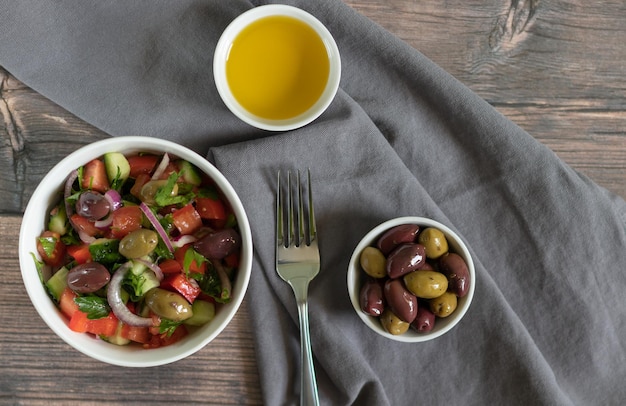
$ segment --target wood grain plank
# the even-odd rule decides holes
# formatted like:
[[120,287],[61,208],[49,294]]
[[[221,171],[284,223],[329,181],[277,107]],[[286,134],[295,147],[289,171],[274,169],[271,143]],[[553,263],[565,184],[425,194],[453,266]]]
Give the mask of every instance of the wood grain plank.
[[626,36],[626,5],[623,1],[605,0],[594,2],[570,1],[505,0],[487,2],[482,0],[433,2],[360,0],[347,3],[405,41],[456,77],[515,123],[553,150],[560,158],[604,187],[626,198],[626,133],[624,127],[626,112],[626,47],[623,41]]
[[0,165],[4,170],[0,171],[0,195],[4,197],[0,201],[0,214],[17,214],[23,212],[34,189],[46,173],[62,158],[84,145],[106,137],[105,133],[86,123],[18,81],[5,70],[0,67],[0,113],[4,124],[0,129]]
[[50,330],[36,312],[29,300],[23,285],[18,261],[17,244],[21,217],[4,215],[0,217],[0,256],[0,297],[3,303],[3,310],[0,315],[0,404],[49,405],[51,401],[57,404],[145,404],[145,398],[155,405],[176,404],[256,405],[262,403],[256,366],[252,333],[248,324],[249,317],[246,302],[230,324],[214,341],[194,355],[170,365],[143,369],[127,368],[108,365],[88,358],[67,345]]

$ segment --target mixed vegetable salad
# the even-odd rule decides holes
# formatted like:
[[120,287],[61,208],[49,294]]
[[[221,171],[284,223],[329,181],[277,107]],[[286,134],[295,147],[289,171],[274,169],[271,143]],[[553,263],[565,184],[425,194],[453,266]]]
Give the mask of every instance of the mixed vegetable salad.
[[71,330],[95,335],[113,344],[122,345],[138,343],[145,348],[156,348],[177,342],[189,333],[190,329],[210,322],[220,304],[230,301],[231,285],[238,267],[241,241],[235,216],[215,184],[190,162],[170,156],[147,153],[128,156],[113,151],[91,161],[71,173],[66,180],[63,195],[52,209],[46,229],[37,239],[38,260],[34,255],[40,277],[51,297],[66,317]]

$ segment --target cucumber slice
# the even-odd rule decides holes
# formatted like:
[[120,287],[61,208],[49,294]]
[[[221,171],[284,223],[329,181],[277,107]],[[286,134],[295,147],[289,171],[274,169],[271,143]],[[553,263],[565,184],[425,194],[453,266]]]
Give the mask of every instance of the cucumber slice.
[[68,228],[67,214],[66,213],[65,204],[62,202],[54,208],[51,211],[48,225],[48,229],[61,235],[66,235]]
[[124,183],[130,174],[130,166],[128,161],[122,153],[115,152],[104,153],[104,160],[107,176],[113,188],[116,189]]
[[199,186],[202,182],[201,176],[196,168],[189,162],[185,160],[179,160],[178,164],[180,172],[184,181],[195,186]]
[[89,245],[89,251],[92,257],[93,261],[98,262],[105,264],[112,264],[121,260],[123,258],[119,252],[119,246],[120,240],[104,238],[101,238],[96,240]]
[[48,290],[57,303],[58,303],[63,292],[67,286],[67,276],[69,271],[66,267],[62,267],[55,273],[50,278],[45,284]]
[[100,336],[100,338],[112,344],[121,346],[129,344],[131,340],[128,339],[122,336],[123,323],[120,321],[118,324],[115,334],[111,336]]
[[215,305],[214,303],[202,300],[195,300],[192,305],[192,316],[184,321],[184,324],[195,326],[199,326],[203,325],[207,323],[213,319],[215,315]]

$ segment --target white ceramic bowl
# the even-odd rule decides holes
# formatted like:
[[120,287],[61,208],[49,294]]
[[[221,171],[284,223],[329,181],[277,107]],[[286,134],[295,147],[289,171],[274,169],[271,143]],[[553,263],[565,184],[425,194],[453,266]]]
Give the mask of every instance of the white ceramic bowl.
[[[221,173],[203,157],[185,147],[172,142],[154,138],[134,136],[111,138],[86,145],[60,161],[44,178],[34,192],[25,211],[21,227],[19,241],[19,256],[21,271],[26,290],[35,308],[46,324],[64,341],[82,353],[100,361],[116,365],[132,367],[144,367],[162,365],[182,359],[198,351],[214,339],[229,323],[237,311],[245,295],[250,277],[253,247],[248,219],[239,198],[233,188]],[[103,341],[85,333],[76,333],[69,329],[67,320],[50,298],[39,278],[31,253],[37,253],[36,239],[44,229],[50,208],[55,204],[65,181],[70,172],[91,160],[101,156],[105,153],[114,151],[128,154],[140,152],[167,153],[191,162],[213,179],[231,205],[237,219],[242,241],[240,266],[232,288],[232,300],[218,309],[214,319],[209,323],[192,332],[182,340],[172,345],[154,349],[144,349],[137,345],[117,346]]]
[[[334,98],[338,89],[341,73],[341,66],[340,55],[336,44],[330,32],[318,19],[301,9],[291,6],[277,4],[258,6],[243,13],[232,21],[222,34],[217,44],[213,60],[214,79],[220,96],[232,113],[245,122],[258,128],[273,131],[284,131],[298,128],[310,123],[322,114],[330,104]],[[317,102],[305,112],[297,116],[281,120],[275,120],[263,118],[249,112],[234,97],[227,81],[226,64],[233,42],[240,32],[252,23],[269,16],[285,16],[295,18],[309,25],[319,36],[324,44],[328,54],[330,69],[328,80],[326,86]]]
[[[347,284],[351,302],[359,318],[371,329],[382,336],[394,340],[404,342],[421,342],[431,340],[446,333],[459,323],[469,308],[473,298],[476,284],[475,269],[470,253],[460,237],[448,227],[438,222],[428,218],[407,216],[389,220],[377,226],[364,236],[355,249],[349,263],[347,275]],[[443,232],[448,242],[450,252],[454,252],[461,256],[467,264],[470,275],[470,287],[468,293],[463,297],[458,299],[457,309],[449,316],[445,318],[437,318],[435,326],[431,331],[424,333],[419,333],[411,328],[405,333],[401,335],[393,335],[385,331],[377,317],[370,316],[361,310],[359,298],[360,290],[363,280],[367,276],[361,268],[359,259],[361,251],[368,246],[374,246],[378,238],[389,229],[402,224],[419,224],[421,229],[428,227],[435,227]]]

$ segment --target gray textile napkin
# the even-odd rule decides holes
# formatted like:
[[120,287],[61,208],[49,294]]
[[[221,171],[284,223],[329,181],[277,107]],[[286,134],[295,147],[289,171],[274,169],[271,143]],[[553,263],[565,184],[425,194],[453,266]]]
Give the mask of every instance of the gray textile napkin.
[[[285,133],[269,133],[253,129],[235,119],[221,103],[212,82],[211,57],[218,35],[237,14],[257,4],[242,1],[106,2],[59,1],[33,4],[5,2],[0,8],[0,64],[25,83],[111,135],[139,134],[176,140],[208,155],[239,192],[250,218],[256,250],[248,297],[265,404],[297,404],[299,339],[296,308],[290,288],[274,271],[274,200],[276,171],[285,168],[312,168],[322,260],[321,272],[309,287],[311,337],[322,403],[336,405],[482,404],[606,405],[626,400],[626,272],[626,203],[565,165],[551,152],[418,52],[336,0],[286,1],[318,16],[336,38],[342,56],[343,72],[340,91],[328,111],[308,127]],[[459,326],[434,341],[411,345],[384,340],[365,327],[353,312],[347,295],[346,268],[352,250],[367,231],[384,220],[403,215],[429,216],[460,232],[476,261],[477,287],[473,305]]]

